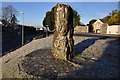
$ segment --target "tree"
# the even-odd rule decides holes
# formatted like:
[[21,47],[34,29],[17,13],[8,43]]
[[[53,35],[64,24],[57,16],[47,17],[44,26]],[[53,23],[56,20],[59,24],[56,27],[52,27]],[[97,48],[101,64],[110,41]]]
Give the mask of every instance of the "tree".
[[102,19],[103,20],[109,24],[110,25],[116,24],[120,24],[120,11],[116,10],[114,10],[110,12],[107,16]]
[[115,11],[117,12],[113,12],[111,17],[108,21],[108,23],[109,25],[120,24],[120,11]]
[[1,22],[2,20],[2,24],[7,25],[8,23],[6,20],[2,19]]
[[51,29],[49,30],[54,30],[54,15],[52,11],[53,10],[47,12],[45,17],[44,18],[43,22],[43,26],[48,27]]
[[5,20],[8,24],[7,25],[15,24],[17,21],[17,17],[16,19],[17,14],[17,10],[12,6],[10,5],[6,7],[2,7],[2,19]]
[[15,15],[13,14],[12,18],[11,19],[11,23],[10,21],[11,25],[13,25],[17,23],[17,19]]
[[106,22],[108,22],[108,20],[112,17],[109,15],[107,16],[105,16],[102,20]]
[[89,25],[89,32],[93,32],[93,25],[92,25],[96,20],[97,19],[91,19],[93,20],[89,21],[88,27]]
[[108,14],[110,15],[108,16],[112,16],[118,12],[118,10],[114,10]]
[[73,8],[73,14],[74,22],[73,20],[74,27],[79,26],[80,26],[80,16],[77,11],[76,12]]
[[[51,10],[51,11],[46,12],[46,16],[44,18],[43,22],[43,26],[48,27],[51,29],[49,30],[54,30],[54,11],[53,13],[54,6]],[[75,24],[73,26],[75,27],[80,25],[80,16],[77,11],[76,12],[73,8],[73,13],[74,17],[73,15],[74,20],[73,24]]]

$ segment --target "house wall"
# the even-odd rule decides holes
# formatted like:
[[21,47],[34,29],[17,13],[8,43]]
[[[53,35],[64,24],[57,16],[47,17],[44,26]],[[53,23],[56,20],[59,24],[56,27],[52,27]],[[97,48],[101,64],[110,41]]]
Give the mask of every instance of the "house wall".
[[108,24],[106,23],[104,23],[100,28],[100,33],[105,34],[107,33],[107,28]]
[[120,25],[111,25],[113,26],[108,26],[107,29],[107,34],[119,34],[120,36]]
[[99,20],[97,20],[93,25],[93,31],[96,33],[100,33],[100,27],[104,24]]
[[88,33],[89,31],[89,30],[88,26],[76,26],[74,29],[74,33]]
[[107,32],[107,26],[101,26],[100,31],[101,34],[106,34]]
[[106,34],[107,32],[107,28],[108,24],[103,22],[102,21],[98,19],[94,24],[93,22],[93,31],[96,33]]

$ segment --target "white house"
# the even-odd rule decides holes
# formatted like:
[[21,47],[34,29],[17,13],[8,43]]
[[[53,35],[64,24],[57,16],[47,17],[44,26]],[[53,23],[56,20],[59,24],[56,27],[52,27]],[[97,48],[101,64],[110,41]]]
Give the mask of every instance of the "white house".
[[120,25],[110,25],[112,26],[107,26],[107,34],[119,34],[120,36]]

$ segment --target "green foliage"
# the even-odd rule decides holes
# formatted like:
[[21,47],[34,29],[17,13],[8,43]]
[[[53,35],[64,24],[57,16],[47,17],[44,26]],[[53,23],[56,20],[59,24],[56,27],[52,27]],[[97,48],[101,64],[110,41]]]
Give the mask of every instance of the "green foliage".
[[115,11],[117,12],[113,12],[111,17],[108,21],[108,24],[111,25],[116,24],[120,24],[120,11]]
[[52,10],[47,12],[45,17],[44,18],[43,22],[43,26],[51,28],[49,29],[52,30],[54,29],[54,14]]
[[114,10],[110,12],[109,15],[108,15],[101,20],[103,20],[109,24],[109,25],[120,24],[120,11],[116,10]]
[[110,16],[112,16],[118,12],[118,10],[114,10],[110,12],[109,15]]
[[[48,26],[50,30],[54,30],[54,14],[53,9],[55,8],[54,6],[51,10],[51,11],[46,12],[46,16],[44,18],[43,22],[43,26],[47,27]],[[74,16],[73,26],[75,27],[80,25],[80,15],[76,12],[78,11],[73,10],[73,16],[74,14],[73,18]]]
[[103,21],[108,22],[108,20],[112,17],[109,15],[107,16],[102,19]]
[[[105,16],[102,20],[110,25],[119,24],[120,24],[120,11],[116,10],[115,10],[110,13],[108,14],[110,15]],[[87,24],[89,27],[89,32],[93,32],[93,28],[92,24],[97,20],[93,19],[90,21],[89,20],[89,24]],[[107,26],[105,25],[107,24],[103,25],[103,26]]]
[[97,19],[91,19],[93,20],[89,21],[88,27],[89,25],[89,32],[93,32],[93,25],[92,25],[96,20]]
[[79,26],[80,26],[80,16],[77,11],[76,12],[73,8],[73,16],[74,20],[73,23],[74,27]]

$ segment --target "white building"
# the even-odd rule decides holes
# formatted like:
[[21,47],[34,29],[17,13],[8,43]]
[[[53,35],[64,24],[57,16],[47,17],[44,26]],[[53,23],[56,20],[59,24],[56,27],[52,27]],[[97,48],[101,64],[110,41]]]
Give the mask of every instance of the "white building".
[[120,25],[110,25],[112,26],[107,26],[107,34],[119,34],[120,36]]
[[0,25],[2,25],[2,22],[0,20]]

